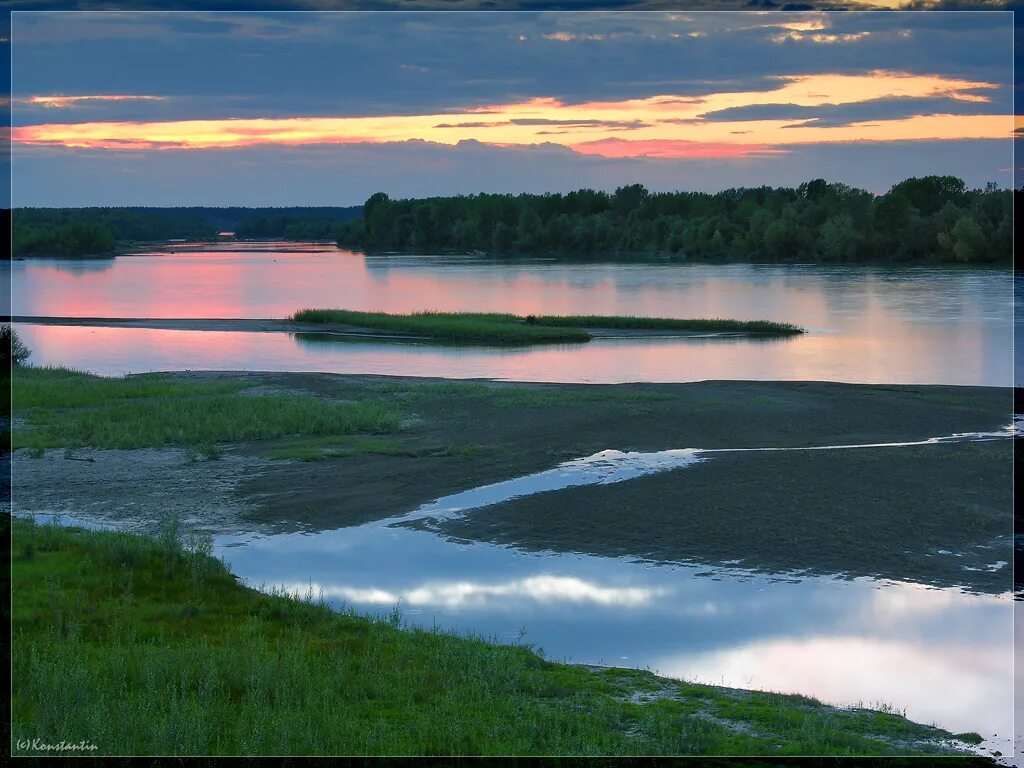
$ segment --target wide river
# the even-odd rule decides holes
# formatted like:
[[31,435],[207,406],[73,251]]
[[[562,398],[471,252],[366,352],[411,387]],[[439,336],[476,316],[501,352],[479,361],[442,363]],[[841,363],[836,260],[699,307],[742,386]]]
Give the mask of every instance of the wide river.
[[[1010,386],[1013,382],[1014,279],[1008,270],[728,264],[628,263],[534,259],[494,262],[468,256],[364,255],[321,245],[256,244],[152,251],[108,260],[33,260],[12,262],[0,277],[11,281],[13,315],[160,318],[281,318],[304,306],[399,312],[421,310],[505,311],[520,314],[614,314],[775,320],[803,325],[807,335],[778,341],[647,339],[513,349],[440,347],[418,344],[344,341],[281,333],[210,332],[20,325],[36,364],[61,364],[104,374],[175,369],[291,370],[567,382],[680,382],[713,379],[793,380]],[[826,578],[783,579],[593,556],[524,552],[488,544],[450,542],[431,533],[375,524],[308,535],[217,537],[216,551],[248,583],[313,591],[357,610],[386,613],[400,601],[405,621],[516,641],[521,632],[558,659],[643,667],[704,682],[809,694],[835,704],[892,705],[913,719],[986,736],[985,749],[1013,752],[1013,607],[1007,563],[990,566],[1007,572],[1007,593],[986,596],[916,585]]]
[[540,259],[494,262],[468,256],[394,255],[366,256],[321,245],[256,244],[182,249],[101,260],[23,260],[11,264],[13,315],[164,318],[282,318],[305,306],[398,312],[422,310],[502,311],[520,314],[611,314],[775,320],[803,325],[809,333],[797,338],[759,342],[731,339],[599,340],[587,344],[508,349],[491,349],[345,341],[309,335],[27,326],[20,328],[38,364],[64,364],[106,374],[173,369],[232,369],[342,372],[516,380],[619,383],[630,381],[673,382],[724,379],[1011,385],[1013,372],[1013,278],[1008,270],[986,270],[785,265],[571,262]]

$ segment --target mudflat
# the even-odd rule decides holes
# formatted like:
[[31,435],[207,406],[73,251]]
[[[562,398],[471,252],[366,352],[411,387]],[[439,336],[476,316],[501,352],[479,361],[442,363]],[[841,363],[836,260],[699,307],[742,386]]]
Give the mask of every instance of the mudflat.
[[[957,433],[998,431],[1012,421],[1012,392],[1001,388],[938,386],[886,386],[807,382],[706,382],[686,384],[560,385],[297,373],[187,372],[172,375],[179,381],[238,380],[254,395],[281,391],[337,401],[384,400],[402,412],[402,427],[364,449],[357,440],[341,450],[319,452],[317,442],[302,456],[317,460],[269,459],[283,441],[262,441],[226,446],[225,459],[196,463],[195,481],[216,488],[217,509],[205,514],[202,493],[194,493],[192,524],[216,531],[334,529],[402,515],[441,496],[551,468],[564,461],[611,449],[630,451],[812,446],[913,441]],[[711,454],[697,465],[623,482],[550,492],[482,508],[436,526],[446,536],[494,541],[513,546],[745,568],[782,574],[805,572],[878,577],[995,592],[1009,589],[1012,541],[1012,447],[1008,438],[990,442],[816,451]],[[69,461],[53,450],[39,460],[16,451],[16,509],[89,509],[108,518],[139,516],[144,510],[117,507],[124,491],[104,482],[104,471],[123,454],[125,482],[145,484],[156,507],[162,490],[173,496],[184,480],[157,460],[140,461],[129,452],[106,451],[98,462]],[[89,449],[80,449],[73,458],[89,458]]]
[[531,496],[477,510],[464,517],[431,525],[432,529],[454,538],[484,540],[526,549],[585,553],[761,571],[783,575],[834,575],[914,581],[939,586],[963,586],[972,591],[997,593],[1012,590],[1011,546],[1012,472],[1011,447],[1005,441],[956,445],[750,454],[722,454],[689,467],[611,485],[570,488],[554,494]]

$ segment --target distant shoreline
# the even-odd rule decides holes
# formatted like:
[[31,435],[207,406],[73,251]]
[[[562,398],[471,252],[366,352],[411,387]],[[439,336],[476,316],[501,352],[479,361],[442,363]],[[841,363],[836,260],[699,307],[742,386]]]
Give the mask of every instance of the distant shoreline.
[[717,256],[698,256],[666,251],[596,251],[585,253],[555,250],[470,252],[458,249],[377,249],[351,245],[339,246],[332,240],[267,238],[172,241],[140,241],[119,246],[113,250],[101,253],[76,255],[31,253],[11,256],[10,262],[54,259],[63,261],[88,260],[111,260],[119,256],[135,257],[194,251],[206,246],[217,247],[219,252],[248,252],[248,245],[280,245],[290,253],[300,252],[300,246],[319,246],[315,253],[323,253],[322,246],[332,246],[335,252],[349,252],[378,258],[391,256],[454,257],[476,258],[483,263],[494,263],[548,260],[569,264],[595,262],[630,263],[651,263],[685,265],[727,265],[849,267],[908,269],[917,268],[938,268],[953,270],[1009,270],[1014,266],[1012,261],[979,262],[965,263],[936,259],[902,260],[879,259],[857,260],[817,260],[802,258],[793,259]]

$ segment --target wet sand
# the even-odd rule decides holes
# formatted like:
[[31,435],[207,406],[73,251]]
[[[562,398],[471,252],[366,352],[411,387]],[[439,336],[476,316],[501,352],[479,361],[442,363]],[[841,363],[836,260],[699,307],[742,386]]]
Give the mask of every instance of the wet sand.
[[482,540],[527,549],[634,557],[653,561],[730,567],[782,574],[792,572],[915,581],[938,586],[964,586],[980,592],[1001,593],[1012,589],[1010,518],[1013,505],[1011,445],[1006,441],[946,446],[796,453],[722,454],[688,468],[610,485],[567,489],[554,494],[531,496],[477,510],[462,518],[443,522],[431,528],[453,538]]
[[[284,390],[346,400],[383,396],[405,412],[405,426],[394,438],[406,455],[357,455],[310,462],[265,460],[261,443],[230,446],[224,460],[196,464],[218,494],[217,509],[198,492],[189,499],[198,526],[215,531],[333,529],[404,514],[441,496],[551,468],[561,462],[608,449],[654,451],[675,448],[789,447],[916,440],[962,432],[999,430],[1012,420],[1010,389],[943,386],[880,386],[809,382],[705,382],[689,384],[583,385],[514,384],[332,374],[199,372],[174,374],[185,379],[238,378],[257,391]],[[1012,441],[995,442],[793,453],[719,454],[695,466],[625,482],[552,492],[477,510],[439,528],[446,535],[527,548],[626,556],[664,561],[733,565],[773,573],[804,571],[909,580],[940,586],[956,584],[987,593],[1010,589],[1011,568],[991,570],[996,562],[1012,560]],[[125,474],[150,489],[149,501],[125,502],[124,486],[104,482],[104,470],[119,452],[103,452],[105,464],[66,460],[56,452],[34,460],[21,451],[15,456],[15,508],[25,512],[34,505],[101,510],[106,518],[140,516],[140,506],[159,511],[161,494],[175,499],[189,474],[167,473],[158,460],[124,461]],[[80,472],[91,473],[92,482],[64,482]]]

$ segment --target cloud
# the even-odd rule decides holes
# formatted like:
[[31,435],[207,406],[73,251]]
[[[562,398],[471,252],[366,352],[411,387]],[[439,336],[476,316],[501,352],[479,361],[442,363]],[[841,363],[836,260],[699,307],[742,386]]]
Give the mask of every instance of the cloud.
[[63,147],[17,146],[13,154],[13,198],[16,206],[149,205],[360,205],[371,193],[382,190],[395,197],[423,197],[474,193],[565,192],[584,187],[608,190],[637,181],[656,191],[686,190],[717,191],[733,187],[794,186],[817,176],[882,193],[903,178],[933,174],[955,174],[977,188],[992,180],[1008,186],[1011,174],[998,170],[1012,167],[1012,143],[1005,140],[790,145],[785,154],[756,155],[742,158],[700,157],[667,158],[590,156],[550,142],[526,147],[497,147],[466,140],[454,146],[418,141],[378,144],[263,146],[195,151],[169,149],[161,152],[68,149]]
[[[174,95],[178,119],[252,116],[269,117],[445,111],[461,106],[552,96],[570,102],[643,97],[675,92],[697,96],[731,87],[746,91],[775,89],[774,75],[819,74],[824,68],[819,45],[808,42],[779,45],[771,37],[787,30],[838,35],[870,34],[855,45],[830,45],[827,70],[854,75],[880,67],[1009,84],[1010,21],[995,14],[656,13],[376,14],[174,14],[121,12],[106,14],[14,14],[14,86],[17,96],[44,93],[107,93],[114,82],[118,92]],[[545,38],[545,34],[573,38],[563,43]]]
[[[14,127],[12,137],[16,143],[80,148],[197,149],[250,146],[260,144],[302,145],[409,141],[417,139],[451,145],[469,139],[507,146],[537,143],[544,138],[594,154],[606,149],[618,158],[633,145],[640,156],[670,156],[701,144],[723,153],[722,144],[777,146],[796,143],[930,139],[998,138],[1010,135],[1009,114],[915,114],[894,119],[852,120],[843,124],[817,125],[812,117],[793,124],[789,119],[710,121],[704,115],[720,115],[729,110],[782,103],[799,107],[825,107],[897,99],[909,100],[939,97],[978,105],[989,101],[984,91],[997,88],[993,83],[902,72],[877,70],[857,75],[832,74],[777,76],[775,90],[710,93],[697,98],[685,93],[615,101],[593,101],[573,104],[551,97],[465,108],[452,113],[356,116],[220,119],[148,122],[47,123]],[[607,141],[609,129],[630,129],[632,142]],[[735,149],[730,156],[746,156],[755,151]],[[475,120],[451,120],[459,115],[472,115]],[[557,133],[540,130],[554,126],[561,128]],[[733,139],[724,142],[723,130]]]
[[[798,181],[815,174],[806,158],[864,185],[891,179],[896,168],[927,171],[920,147],[931,147],[931,159],[973,179],[989,172],[987,159],[971,171],[963,153],[984,146],[983,157],[1001,153],[1012,108],[1012,24],[1006,14],[834,13],[557,13],[533,11],[511,14],[45,13],[12,15],[15,165],[42,173],[38,181],[19,171],[17,184],[35,197],[130,198],[126,191],[167,200],[207,194],[249,201],[272,195],[359,202],[376,181],[389,190],[424,190],[426,180],[408,177],[410,167],[449,190],[472,191],[488,183],[509,191],[626,183],[633,178],[677,186]],[[81,98],[107,94],[145,94],[161,98],[116,101]],[[39,95],[69,97],[60,108],[27,101]],[[629,0],[607,0],[606,7],[638,7]],[[233,177],[211,177],[210,164]],[[192,193],[181,172],[192,170]],[[487,179],[467,158],[489,169]],[[991,168],[1011,167],[1007,157]]]
[[45,95],[25,97],[16,100],[21,103],[41,106],[47,108],[65,108],[100,102],[151,101],[161,101],[166,100],[166,96],[148,95],[109,95]]

